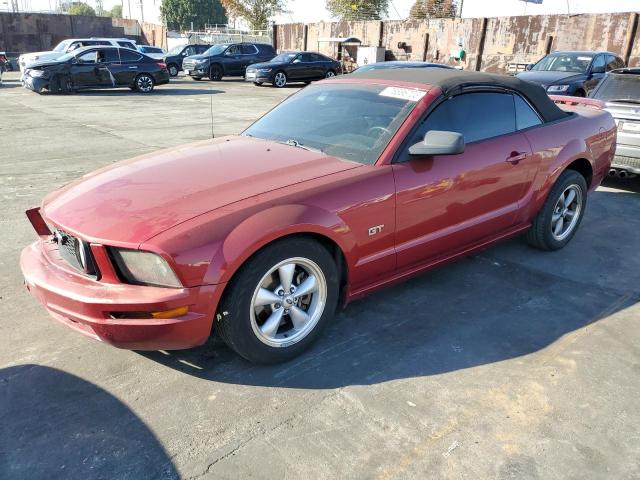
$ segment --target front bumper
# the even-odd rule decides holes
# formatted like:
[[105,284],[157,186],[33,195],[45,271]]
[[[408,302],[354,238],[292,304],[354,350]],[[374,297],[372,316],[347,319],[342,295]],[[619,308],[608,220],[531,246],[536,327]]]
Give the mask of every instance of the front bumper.
[[252,82],[269,83],[273,81],[271,73],[251,72],[247,72],[245,76],[245,81]]
[[40,77],[32,77],[26,74],[22,74],[21,81],[24,87],[29,89],[35,92],[40,93],[43,89],[48,88],[49,84],[49,79]]
[[[40,240],[23,249],[20,262],[27,290],[42,303],[53,317],[69,327],[85,335],[121,348],[140,350],[172,350],[189,348],[203,344],[210,335],[215,311],[225,284],[176,289],[114,283],[104,283],[66,269],[52,261],[44,241]],[[189,305],[189,313],[178,318],[158,319],[112,318],[111,312],[139,312],[166,311]]]
[[201,66],[191,65],[186,65],[188,66],[183,65],[183,69],[186,73],[188,75],[192,77],[200,78],[208,76],[209,64]]

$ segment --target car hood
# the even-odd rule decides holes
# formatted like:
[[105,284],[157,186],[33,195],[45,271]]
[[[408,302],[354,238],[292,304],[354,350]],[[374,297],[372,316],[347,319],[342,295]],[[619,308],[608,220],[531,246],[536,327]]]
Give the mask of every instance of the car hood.
[[573,72],[543,71],[525,71],[527,72],[522,72],[517,75],[519,79],[528,81],[546,86],[562,83],[570,83],[578,81],[583,81],[587,78],[585,74],[577,74]]
[[67,231],[91,241],[116,245],[139,244],[164,231],[194,217],[247,198],[305,181],[361,166],[357,163],[279,143],[246,137],[235,136],[209,140],[145,155],[115,164],[82,177],[47,196],[43,202],[42,209],[45,219]]
[[199,54],[198,55],[194,55],[185,57],[185,60],[194,60],[196,61],[208,59],[209,57],[205,55]]
[[264,63],[259,63],[248,65],[250,66],[246,68],[252,68],[256,69],[263,68],[274,68],[283,67],[289,64],[289,62],[262,62]]
[[44,59],[33,62],[27,63],[25,67],[26,69],[30,69],[48,67],[53,67],[58,66],[64,63],[64,62],[57,61],[56,59]]

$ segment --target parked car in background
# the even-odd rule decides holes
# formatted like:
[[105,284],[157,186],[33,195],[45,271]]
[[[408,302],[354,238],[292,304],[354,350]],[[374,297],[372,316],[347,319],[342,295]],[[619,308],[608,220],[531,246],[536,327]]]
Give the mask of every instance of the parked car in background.
[[168,71],[172,77],[177,76],[179,72],[183,70],[183,62],[186,57],[202,54],[209,49],[212,45],[204,44],[193,44],[191,45],[183,45],[177,46],[170,50],[162,59],[167,66]]
[[85,176],[47,196],[40,207],[26,212],[39,238],[23,250],[20,262],[27,289],[60,321],[76,331],[122,348],[160,350],[188,348],[204,343],[215,330],[233,350],[253,362],[283,362],[308,349],[331,321],[340,302],[349,301],[500,241],[526,232],[530,245],[547,250],[561,249],[573,238],[583,217],[588,193],[597,188],[610,166],[615,146],[615,123],[607,111],[571,107],[559,108],[539,86],[507,76],[433,68],[380,70],[322,80],[289,97],[238,136],[211,139],[117,164]]
[[518,78],[540,84],[550,94],[586,97],[604,76],[606,72],[625,66],[625,62],[616,54],[609,52],[575,51],[569,52],[554,52],[544,57],[536,63],[527,65],[527,71],[516,74]]
[[215,45],[202,54],[186,57],[183,63],[183,70],[196,81],[206,77],[212,80],[220,80],[225,76],[244,76],[249,65],[270,60],[275,57],[276,53],[272,45],[260,43],[227,43]]
[[307,82],[335,76],[341,72],[341,63],[320,53],[299,51],[292,51],[279,54],[268,62],[249,65],[246,70],[246,80],[258,85],[265,83],[271,83],[276,87],[281,88],[291,82]]
[[158,59],[162,59],[166,56],[166,52],[162,47],[143,45],[138,45],[138,51],[152,58]]
[[127,38],[77,38],[61,41],[52,51],[40,52],[36,52],[20,55],[18,61],[21,73],[30,63],[54,60],[65,54],[80,48],[90,46],[109,46],[127,48],[133,50],[138,50],[135,41]]
[[82,89],[90,89],[124,87],[144,93],[150,93],[156,85],[169,83],[169,75],[166,65],[139,52],[127,48],[105,47],[83,47],[54,60],[32,64],[24,70],[22,79],[24,86],[38,93],[47,90],[51,92],[68,93]]
[[402,61],[388,61],[384,62],[380,62],[372,63],[360,66],[351,72],[351,74],[358,74],[374,70],[408,68],[440,68],[451,69],[455,68],[448,65],[436,63],[426,62]]
[[621,178],[633,177],[640,174],[640,68],[624,68],[609,72],[605,77],[591,93],[590,97],[605,102],[605,109],[611,113],[617,123],[617,144],[615,156],[612,163],[610,174]]

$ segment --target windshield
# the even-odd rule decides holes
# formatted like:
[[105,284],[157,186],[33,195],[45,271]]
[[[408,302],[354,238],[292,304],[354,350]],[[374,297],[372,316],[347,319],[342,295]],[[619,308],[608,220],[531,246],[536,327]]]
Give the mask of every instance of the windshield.
[[69,41],[63,41],[56,45],[56,46],[53,50],[53,51],[58,52],[63,52],[66,50],[67,46],[69,43]]
[[424,94],[421,90],[373,85],[326,84],[308,87],[286,100],[247,129],[243,135],[281,142],[300,147],[319,150],[327,154],[366,164],[373,164],[396,132],[409,113]]
[[585,73],[587,70],[593,58],[593,56],[582,54],[552,54],[545,57],[533,66],[530,70],[537,71],[559,71],[581,73]]
[[203,54],[208,56],[217,55],[223,53],[228,47],[228,45],[223,45],[220,44],[212,46]]
[[[75,50],[73,51],[65,54],[57,58],[56,62],[65,62],[79,55],[82,52],[79,50]],[[85,49],[81,50],[84,51],[84,50]]]
[[591,97],[604,101],[632,101],[634,104],[640,102],[640,73],[632,74],[628,72],[623,74],[610,74],[605,77],[594,92]]
[[297,53],[282,53],[271,60],[270,62],[287,63],[289,62],[299,54]]
[[169,51],[169,54],[174,55],[181,53],[182,49],[186,46],[184,45],[180,45],[173,48]]

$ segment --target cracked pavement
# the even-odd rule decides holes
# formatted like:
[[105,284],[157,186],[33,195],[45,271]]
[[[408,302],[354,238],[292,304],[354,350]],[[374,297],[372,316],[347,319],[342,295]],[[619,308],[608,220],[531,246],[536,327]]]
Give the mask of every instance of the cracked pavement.
[[534,479],[539,478],[640,479],[640,328],[640,181],[609,183],[590,196],[585,219],[570,246],[554,253],[535,251],[517,239],[361,299],[343,310],[310,352],[284,365],[264,367],[247,364],[214,339],[198,349],[176,352],[137,352],[118,350],[81,336],[50,319],[42,307],[23,290],[17,255],[35,236],[23,212],[56,187],[104,165],[150,151],[207,138],[211,131],[211,101],[214,113],[213,130],[218,135],[238,132],[297,88],[276,89],[235,81],[195,82],[182,78],[146,97],[123,90],[66,96],[37,95],[19,87],[16,73],[8,73],[0,90],[0,131],[1,135],[0,196],[2,202],[0,256],[0,478],[129,479],[321,478],[326,479],[461,478]]

